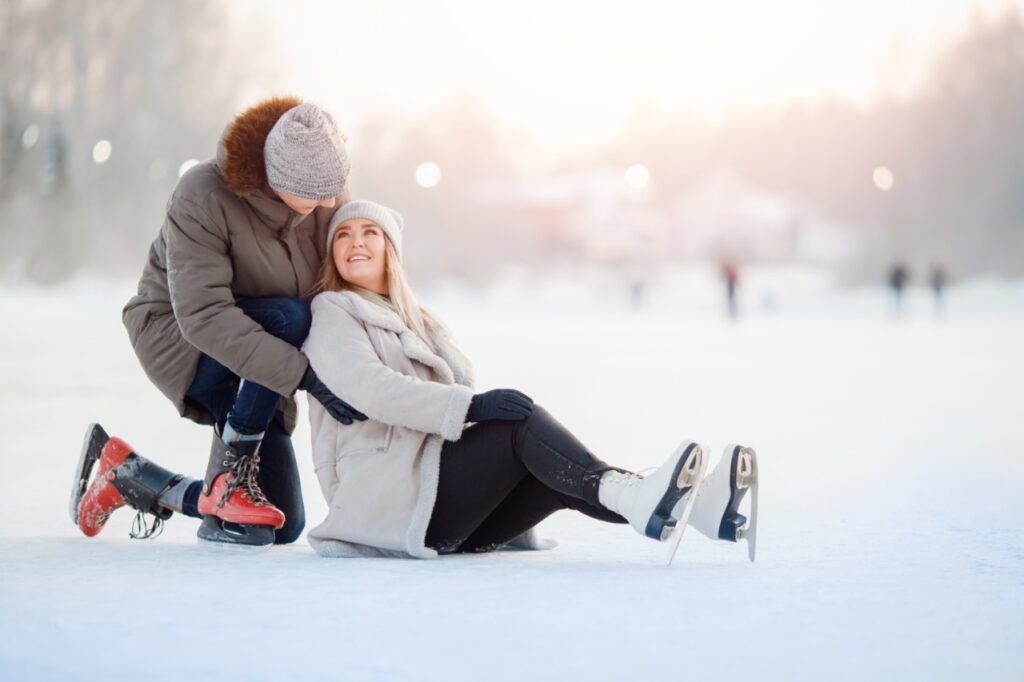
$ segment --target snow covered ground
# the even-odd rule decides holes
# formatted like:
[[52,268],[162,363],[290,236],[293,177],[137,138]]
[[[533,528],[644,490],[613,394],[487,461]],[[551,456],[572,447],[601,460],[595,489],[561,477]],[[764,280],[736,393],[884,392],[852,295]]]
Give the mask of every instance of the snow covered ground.
[[[632,314],[612,292],[597,298],[571,286],[515,293],[515,286],[485,295],[450,290],[423,297],[445,316],[476,365],[480,387],[514,386],[532,395],[609,462],[639,468],[657,465],[684,436],[704,441],[716,455],[728,441],[757,448],[763,483],[758,562],[748,563],[745,549],[687,533],[674,566],[664,565],[664,547],[620,528],[561,511],[542,524],[540,533],[561,543],[555,550],[441,558],[436,561],[318,559],[305,542],[254,556],[209,554],[195,544],[193,520],[175,517],[156,541],[129,541],[130,512],[121,511],[95,540],[80,536],[66,515],[68,487],[85,424],[96,419],[155,461],[197,476],[203,471],[208,432],[180,419],[139,370],[120,323],[120,308],[134,286],[80,282],[52,290],[10,285],[0,287],[0,411],[6,423],[0,479],[0,680],[386,679],[719,680],[1024,680],[1024,536],[1020,512],[1024,470],[1024,291],[1018,284],[977,283],[952,290],[945,321],[932,319],[926,292],[914,292],[909,320],[888,321],[882,290],[780,295],[766,274],[765,295],[749,296],[752,315],[732,325],[718,317],[716,294],[672,296],[655,290],[647,310]],[[308,429],[304,421],[295,437],[311,526],[326,513],[309,462]]]

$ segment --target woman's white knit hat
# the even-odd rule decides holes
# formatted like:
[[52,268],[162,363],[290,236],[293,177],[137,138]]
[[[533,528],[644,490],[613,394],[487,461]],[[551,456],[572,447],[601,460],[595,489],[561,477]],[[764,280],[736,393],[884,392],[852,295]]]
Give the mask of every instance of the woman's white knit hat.
[[397,211],[371,201],[363,200],[355,200],[347,203],[336,212],[329,223],[326,245],[328,253],[330,253],[333,237],[339,224],[349,219],[360,218],[369,220],[381,227],[387,237],[391,242],[400,262],[402,258],[402,234],[404,227],[404,221],[401,215]]
[[266,138],[264,156],[267,179],[271,189],[307,199],[320,201],[335,198],[342,194],[350,169],[350,162],[343,138],[333,117],[325,110],[313,104],[303,103],[285,112],[277,121]]

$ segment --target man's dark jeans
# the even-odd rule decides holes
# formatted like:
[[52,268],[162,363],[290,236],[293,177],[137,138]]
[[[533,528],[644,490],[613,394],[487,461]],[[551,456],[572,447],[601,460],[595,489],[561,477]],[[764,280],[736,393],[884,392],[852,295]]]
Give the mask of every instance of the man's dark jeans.
[[[274,415],[281,396],[266,387],[241,378],[216,360],[204,354],[201,358],[191,385],[186,393],[186,399],[199,405],[211,413],[220,428],[227,422],[240,434],[265,433],[260,449],[259,484],[271,503],[283,511],[286,517],[285,525],[275,533],[277,543],[288,543],[296,541],[306,525],[298,471],[291,439]],[[268,332],[298,348],[305,340],[311,324],[310,304],[294,298],[250,298],[237,301],[239,308]],[[199,518],[196,502],[201,484],[186,494],[185,513]]]
[[[222,428],[226,420],[239,434],[252,434],[264,432],[274,416],[280,396],[271,390],[251,381],[243,380],[211,356],[202,355],[195,375],[185,397],[200,405],[211,413]],[[238,307],[266,331],[298,348],[305,340],[311,324],[310,305],[298,299],[286,298],[250,298],[237,301]]]

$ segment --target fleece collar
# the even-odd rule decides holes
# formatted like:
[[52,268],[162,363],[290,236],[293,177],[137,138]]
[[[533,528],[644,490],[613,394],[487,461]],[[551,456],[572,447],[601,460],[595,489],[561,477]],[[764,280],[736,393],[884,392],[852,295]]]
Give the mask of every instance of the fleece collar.
[[370,301],[352,291],[328,292],[336,301],[363,323],[393,332],[398,336],[405,355],[435,370],[445,383],[455,383],[469,387],[473,386],[473,373],[471,364],[455,346],[447,329],[443,328],[428,332],[433,345],[437,348],[437,353],[433,352],[422,339],[406,326],[395,312]]

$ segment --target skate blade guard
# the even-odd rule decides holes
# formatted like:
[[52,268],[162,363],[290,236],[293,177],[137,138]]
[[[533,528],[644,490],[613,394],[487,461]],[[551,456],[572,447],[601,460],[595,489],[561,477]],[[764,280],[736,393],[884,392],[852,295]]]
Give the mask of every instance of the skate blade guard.
[[81,502],[88,487],[90,477],[103,449],[110,437],[98,423],[90,423],[86,430],[72,486],[69,504],[69,513],[73,524],[78,526],[78,518]]
[[197,532],[197,536],[202,546],[218,552],[228,551],[235,552],[259,552],[268,549],[273,545],[275,538],[275,532],[272,527],[264,525],[247,525],[224,521],[215,516],[207,516],[203,520]]
[[663,532],[662,539],[668,541],[669,545],[666,563],[670,565],[673,561],[676,554],[696,499],[696,493],[704,476],[707,465],[707,458],[703,447],[694,443],[684,466],[677,476],[677,485],[685,488],[683,495],[672,510],[672,516],[674,521],[667,534]]

